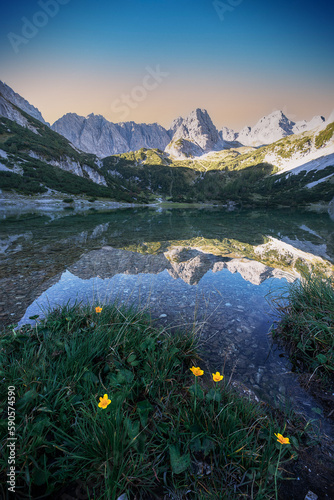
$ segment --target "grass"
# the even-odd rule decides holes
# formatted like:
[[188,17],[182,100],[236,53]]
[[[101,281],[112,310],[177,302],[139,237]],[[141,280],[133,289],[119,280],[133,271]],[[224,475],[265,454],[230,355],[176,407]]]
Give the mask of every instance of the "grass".
[[300,280],[288,285],[288,304],[282,305],[278,299],[276,306],[283,318],[273,334],[278,338],[283,339],[284,343],[288,345],[291,359],[299,371],[307,371],[313,374],[317,373],[328,388],[334,388],[334,281],[332,277],[326,277],[320,273],[306,274]]
[[[252,498],[260,500],[273,497],[283,464],[296,457],[291,444],[278,444],[274,433],[285,433],[284,418],[277,421],[266,406],[254,404],[233,392],[225,378],[214,384],[211,374],[195,378],[189,368],[199,364],[194,336],[186,333],[173,335],[154,327],[143,313],[122,310],[114,306],[105,306],[99,314],[92,308],[75,306],[55,310],[35,326],[26,325],[19,329],[9,328],[0,335],[1,385],[1,477],[0,496],[7,499],[6,478],[8,454],[7,387],[14,386],[16,437],[16,498],[55,498],[79,488],[91,498],[113,500],[126,491],[129,499],[168,498]],[[104,409],[99,407],[98,402],[105,393],[112,402]],[[291,428],[288,434],[293,445],[298,445]]]
[[330,140],[333,136],[334,132],[334,123],[330,123],[327,127],[318,134],[315,139],[315,145],[317,149],[318,149],[326,145]]

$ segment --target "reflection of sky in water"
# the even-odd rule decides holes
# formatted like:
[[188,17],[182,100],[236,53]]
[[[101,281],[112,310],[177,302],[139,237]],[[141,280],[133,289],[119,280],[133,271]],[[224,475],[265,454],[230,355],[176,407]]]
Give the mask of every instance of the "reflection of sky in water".
[[197,312],[200,317],[218,305],[222,308],[242,311],[248,309],[251,303],[253,312],[255,305],[263,321],[263,314],[267,313],[268,321],[270,308],[265,298],[267,294],[276,290],[282,290],[286,284],[286,279],[269,278],[259,285],[249,283],[243,279],[239,273],[232,273],[226,269],[216,272],[208,271],[201,279],[197,285],[189,285],[181,279],[174,279],[166,270],[158,274],[139,274],[135,275],[119,274],[109,279],[102,279],[98,277],[87,279],[82,279],[67,271],[63,273],[59,282],[51,287],[29,306],[19,325],[32,322],[28,317],[38,314],[43,317],[49,310],[67,303],[72,305],[76,302],[101,305],[115,301],[130,304],[138,304],[142,307],[146,305],[156,307],[153,303],[157,301],[160,305],[162,313],[173,317],[178,310],[182,310],[185,306],[193,308],[202,302],[201,307]]

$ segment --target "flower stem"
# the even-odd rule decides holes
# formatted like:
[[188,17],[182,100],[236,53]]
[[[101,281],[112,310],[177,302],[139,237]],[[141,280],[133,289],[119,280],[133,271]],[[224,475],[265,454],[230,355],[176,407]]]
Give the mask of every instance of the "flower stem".
[[278,500],[277,480],[277,476],[278,468],[281,456],[282,449],[282,445],[280,445],[280,449],[277,463],[274,477],[275,487],[275,494],[276,500]]
[[195,420],[196,411],[196,407],[197,391],[197,377],[195,377],[195,392],[194,407],[194,418]]

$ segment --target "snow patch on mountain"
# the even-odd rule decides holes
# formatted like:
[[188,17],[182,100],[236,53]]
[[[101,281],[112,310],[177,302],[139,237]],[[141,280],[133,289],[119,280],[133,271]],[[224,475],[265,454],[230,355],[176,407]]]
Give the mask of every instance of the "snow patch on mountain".
[[327,166],[334,165],[334,145],[332,143],[326,147],[318,150],[313,150],[306,154],[297,153],[289,159],[279,157],[272,153],[266,155],[264,161],[276,166],[280,169],[275,175],[281,174],[285,172],[288,172],[292,174],[298,174],[304,170],[308,172],[312,170],[320,170],[326,168]]
[[307,188],[311,188],[327,180],[328,180],[333,177],[334,179],[334,174],[330,174],[330,175],[324,177],[316,181],[310,183],[306,185]]

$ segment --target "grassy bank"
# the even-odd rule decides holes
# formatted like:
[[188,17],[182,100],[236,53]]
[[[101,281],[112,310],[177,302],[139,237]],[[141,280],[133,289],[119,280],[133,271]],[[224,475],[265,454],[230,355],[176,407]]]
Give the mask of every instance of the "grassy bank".
[[[126,491],[129,499],[170,498],[251,498],[258,499],[275,498],[283,464],[296,457],[297,440],[281,416],[276,420],[266,406],[253,404],[231,391],[227,379],[189,369],[202,365],[196,354],[196,342],[190,334],[172,334],[153,327],[145,315],[105,305],[102,310],[75,307],[54,311],[35,327],[25,326],[18,330],[10,329],[1,333],[0,341],[1,391],[1,477],[0,496],[7,499],[8,461],[12,457],[7,438],[16,436],[15,446],[16,498],[61,498],[64,493],[80,498],[115,499]],[[290,437],[290,443],[278,442],[277,433]],[[222,367],[213,367],[214,373]]]
[[306,275],[299,281],[289,284],[288,295],[288,303],[284,305],[280,304],[280,299],[277,303],[277,308],[283,317],[274,332],[274,337],[282,339],[289,350],[290,357],[297,370],[301,372],[309,372],[311,377],[320,378],[325,387],[331,390],[334,386],[334,280],[318,274]]

